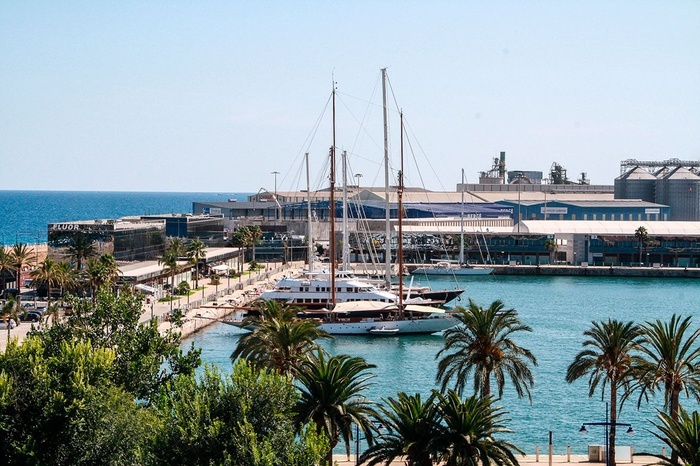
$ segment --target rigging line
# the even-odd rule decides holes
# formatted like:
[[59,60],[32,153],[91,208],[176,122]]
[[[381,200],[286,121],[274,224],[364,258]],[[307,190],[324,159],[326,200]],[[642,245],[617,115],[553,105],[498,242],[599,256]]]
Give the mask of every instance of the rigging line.
[[[436,171],[417,137],[413,131],[410,123],[405,121],[404,124],[405,128],[408,127],[409,131],[416,142],[417,146],[420,150],[428,164],[435,178],[438,182],[442,190],[446,191],[441,179],[438,175]],[[411,152],[415,156],[413,149]],[[410,137],[406,139],[410,141]],[[413,148],[413,145],[411,145],[411,149]]]
[[300,154],[304,154],[310,151],[311,145],[320,127],[322,121],[328,109],[332,99],[332,93],[330,94],[321,112],[317,118],[309,134],[304,142],[305,145],[306,146],[299,150],[296,157],[298,158]]
[[[295,156],[291,166],[293,166],[299,163],[304,164],[304,159],[303,154],[311,152],[310,148],[320,127],[322,121],[329,107],[332,97],[332,92],[328,98],[322,110],[318,116],[312,128],[304,141],[304,143]],[[284,184],[287,177],[287,173],[282,177],[281,184]]]
[[369,118],[371,108],[382,108],[374,103],[373,100],[376,95],[381,81],[379,76],[378,76],[373,89],[369,100],[360,99],[356,97],[345,94],[341,94],[366,104],[364,113],[362,119],[358,119],[350,109],[345,100],[340,99],[343,105],[349,112],[352,117],[354,117],[356,122],[358,122],[360,130],[356,136],[350,152],[354,152],[360,138],[360,134],[364,132],[375,145],[378,149],[382,147],[371,135],[366,128],[366,123]]

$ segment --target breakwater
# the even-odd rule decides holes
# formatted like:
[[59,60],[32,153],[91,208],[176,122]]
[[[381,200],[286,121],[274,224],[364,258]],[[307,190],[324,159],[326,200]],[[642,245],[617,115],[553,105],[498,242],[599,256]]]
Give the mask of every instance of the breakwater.
[[[582,276],[617,277],[664,278],[700,278],[700,268],[668,267],[637,267],[615,266],[585,266],[563,265],[489,265],[493,270],[493,275],[514,276]],[[427,266],[431,264],[412,264],[407,266],[409,273],[421,266]]]
[[671,268],[651,267],[591,266],[525,265],[519,265],[513,266],[508,265],[504,266],[494,266],[494,275],[531,275],[554,276],[583,276],[620,277],[668,278],[700,278],[700,268],[685,268],[675,267]]

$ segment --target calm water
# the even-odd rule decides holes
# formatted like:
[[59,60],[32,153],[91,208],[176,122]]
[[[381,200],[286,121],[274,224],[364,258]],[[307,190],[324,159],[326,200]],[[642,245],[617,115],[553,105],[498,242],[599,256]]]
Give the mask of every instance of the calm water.
[[[511,438],[530,454],[538,443],[544,453],[549,429],[554,431],[555,453],[564,453],[568,443],[576,453],[584,453],[586,443],[603,443],[603,429],[592,427],[586,439],[577,434],[581,423],[604,421],[605,403],[598,394],[592,399],[588,399],[585,379],[570,386],[563,381],[566,368],[580,348],[583,331],[589,327],[591,321],[612,317],[625,320],[667,319],[673,312],[696,315],[700,306],[700,290],[696,281],[674,280],[571,277],[466,277],[459,283],[468,290],[464,293],[484,306],[500,298],[507,306],[518,309],[524,322],[534,328],[532,333],[519,336],[519,343],[533,351],[540,365],[535,369],[536,386],[533,392],[533,404],[514,398],[508,387],[502,403],[512,420],[509,425],[515,432]],[[40,191],[0,191],[0,244],[45,242],[47,223],[104,218],[114,218],[131,215],[192,212],[192,201],[223,201],[229,198],[245,199],[245,194],[219,193],[58,192]],[[401,391],[428,393],[435,387],[435,356],[442,346],[442,336],[365,338],[340,337],[323,345],[333,354],[345,353],[364,357],[377,366],[375,384],[367,395],[377,401]],[[205,362],[214,363],[228,371],[231,366],[229,358],[239,336],[235,327],[221,325],[211,327],[191,338],[202,349]],[[627,403],[619,420],[632,423],[637,433],[631,441],[637,451],[660,451],[661,443],[644,429],[651,428],[647,421],[655,416],[655,406],[645,406],[637,412],[635,403]],[[432,281],[434,287],[453,287],[454,283]],[[624,434],[620,444],[628,444]]]
[[[574,453],[585,454],[587,444],[604,444],[603,427],[590,427],[588,436],[582,437],[578,431],[583,422],[605,421],[605,403],[599,391],[593,398],[588,398],[587,378],[570,385],[564,381],[567,367],[581,348],[582,332],[588,328],[592,320],[605,320],[609,317],[626,320],[668,319],[672,313],[700,316],[700,289],[697,281],[576,277],[489,277],[461,278],[460,284],[468,290],[463,294],[486,306],[496,299],[518,310],[524,323],[532,327],[534,332],[517,336],[517,343],[532,350],[540,363],[535,369],[536,385],[533,391],[533,404],[517,399],[508,385],[502,403],[509,413],[509,426],[516,432],[509,437],[530,455],[538,443],[545,454],[549,429],[554,432],[555,454],[563,454],[570,444]],[[400,391],[427,394],[435,387],[435,356],[442,346],[442,336],[415,337],[338,337],[323,346],[333,354],[347,354],[363,357],[377,366],[375,384],[366,395],[377,402]],[[190,338],[197,347],[202,348],[204,362],[215,364],[228,371],[231,366],[229,357],[240,335],[239,331],[231,326],[217,324]],[[617,421],[631,423],[637,433],[631,439],[619,433],[619,445],[634,445],[636,452],[650,451],[659,454],[662,443],[646,430],[652,428],[647,419],[655,419],[655,409],[662,406],[660,400],[637,411],[635,402],[626,403]],[[452,287],[456,284],[432,280],[433,287]],[[697,405],[688,400],[682,400],[685,406],[697,410]],[[695,324],[700,326],[700,317],[695,318]]]
[[220,193],[170,193],[136,192],[40,191],[0,191],[0,245],[11,245],[19,242],[31,244],[46,242],[47,228],[48,223],[84,220],[115,218],[132,215],[178,213],[191,213],[193,201],[225,201],[231,198],[246,200],[246,194]]

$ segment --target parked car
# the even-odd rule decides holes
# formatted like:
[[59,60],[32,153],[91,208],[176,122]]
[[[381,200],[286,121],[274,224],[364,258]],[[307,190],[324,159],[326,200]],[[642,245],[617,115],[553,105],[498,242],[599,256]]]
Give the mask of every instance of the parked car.
[[41,320],[42,315],[40,312],[34,311],[27,311],[20,315],[20,320],[23,321],[33,322],[37,322]]
[[0,290],[0,298],[5,299],[16,298],[19,293],[17,289],[15,288],[6,288],[8,289]]

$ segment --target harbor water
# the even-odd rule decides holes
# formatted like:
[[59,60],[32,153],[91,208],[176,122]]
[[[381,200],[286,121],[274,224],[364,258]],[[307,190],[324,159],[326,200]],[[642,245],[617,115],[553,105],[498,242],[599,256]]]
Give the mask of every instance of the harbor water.
[[[534,454],[536,445],[540,446],[541,453],[546,454],[549,430],[553,432],[554,454],[564,454],[569,444],[573,453],[586,454],[588,444],[604,445],[604,427],[588,427],[589,435],[583,436],[578,432],[583,422],[605,422],[606,397],[598,390],[592,398],[588,397],[587,376],[570,385],[564,380],[567,367],[582,348],[583,332],[591,326],[591,322],[611,318],[628,321],[668,320],[673,313],[694,316],[694,329],[700,324],[700,286],[695,280],[600,277],[509,277],[484,276],[460,278],[458,284],[454,280],[432,280],[428,283],[435,288],[460,286],[466,289],[461,302],[454,301],[453,305],[466,305],[469,297],[484,307],[499,298],[507,308],[517,308],[522,321],[534,330],[530,333],[515,335],[517,344],[532,350],[539,364],[534,370],[536,382],[532,394],[532,404],[526,399],[518,399],[510,385],[506,383],[504,397],[497,402],[508,412],[507,426],[515,432],[506,436],[528,454]],[[443,345],[442,335],[425,336],[365,337],[337,337],[322,344],[331,354],[346,354],[362,357],[376,365],[374,383],[366,396],[379,403],[399,392],[428,394],[435,388],[436,355]],[[636,453],[648,452],[660,454],[663,443],[651,434],[657,410],[664,408],[661,396],[637,408],[637,398],[626,401],[617,422],[632,424],[636,434],[629,439],[622,428],[618,433],[618,445],[633,445]],[[203,361],[230,372],[230,356],[241,333],[235,327],[219,324],[207,328],[184,342],[188,347],[191,341],[202,350]],[[682,398],[682,404],[691,410],[698,409],[697,402]]]
[[[546,453],[549,430],[553,431],[555,453],[563,455],[570,444],[574,453],[586,453],[586,444],[603,444],[602,427],[591,427],[586,438],[578,433],[581,423],[605,421],[605,400],[598,391],[592,399],[588,397],[587,378],[570,385],[564,381],[566,369],[580,349],[584,330],[590,327],[591,321],[612,318],[642,322],[653,319],[668,320],[673,313],[695,316],[695,329],[700,323],[700,287],[695,279],[596,277],[486,276],[460,278],[458,285],[466,289],[462,301],[452,305],[465,305],[469,296],[483,307],[500,298],[507,307],[517,309],[523,322],[532,327],[533,332],[517,335],[517,343],[533,351],[540,364],[533,370],[536,378],[532,404],[526,399],[517,399],[508,383],[501,404],[507,411],[510,419],[507,425],[515,432],[508,437],[528,453],[533,453],[536,444]],[[245,199],[245,195],[224,193],[176,193],[0,191],[0,241],[4,244],[45,242],[47,223],[110,218],[131,215],[191,212],[193,201],[219,201],[231,198]],[[436,355],[444,343],[440,335],[417,337],[339,337],[322,344],[332,354],[347,354],[364,357],[376,366],[374,384],[366,396],[378,402],[401,391],[427,394],[435,387]],[[663,403],[658,399],[637,409],[635,400],[627,401],[619,417],[619,422],[631,423],[637,433],[631,440],[619,434],[619,445],[634,445],[635,451],[659,453],[663,444],[648,431],[654,429],[649,423]],[[240,335],[239,330],[227,325],[214,325],[196,334],[183,344],[189,346],[191,341],[203,350],[203,360],[228,372],[232,366],[229,357]],[[454,280],[422,280],[435,288],[456,287]],[[690,409],[698,409],[697,404],[685,399],[681,402]]]

